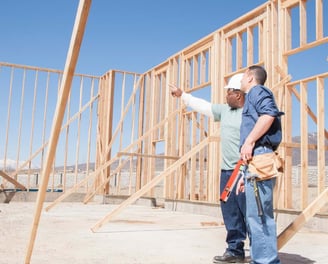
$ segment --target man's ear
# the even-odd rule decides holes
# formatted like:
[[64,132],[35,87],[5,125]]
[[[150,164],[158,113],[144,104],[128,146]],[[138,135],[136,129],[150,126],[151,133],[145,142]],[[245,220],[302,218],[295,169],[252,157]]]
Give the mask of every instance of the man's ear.
[[237,92],[236,95],[237,99],[240,99],[242,97],[242,93],[241,92]]
[[252,83],[254,79],[254,76],[252,74],[248,74],[247,78],[248,82],[248,83]]

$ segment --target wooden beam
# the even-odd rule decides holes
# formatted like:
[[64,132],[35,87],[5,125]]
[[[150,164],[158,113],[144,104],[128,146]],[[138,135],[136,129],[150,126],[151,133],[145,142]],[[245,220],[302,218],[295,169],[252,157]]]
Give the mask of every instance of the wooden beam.
[[50,174],[54,160],[58,141],[62,122],[64,115],[74,73],[82,41],[87,19],[91,4],[91,0],[80,0],[77,13],[66,61],[57,104],[50,136],[48,152],[47,153],[45,166],[42,173],[42,179],[37,198],[37,204],[32,227],[30,239],[27,249],[25,264],[29,264],[30,263],[38,226],[48,183]]
[[[283,56],[291,56],[300,53],[300,52],[308,50],[324,44],[328,42],[328,37],[323,37],[323,38],[313,41],[304,45],[303,46],[292,49],[289,47],[286,52],[284,52]],[[288,45],[290,46],[292,45]]]
[[[305,106],[304,104],[305,110],[306,110],[308,114],[317,125],[318,123],[317,118],[313,111],[311,109],[309,105],[307,103]],[[301,98],[301,97],[299,93],[295,87],[293,86],[290,88],[289,88],[291,91],[296,97],[300,102]],[[325,128],[324,132],[325,134],[325,138],[328,139],[328,132]]]
[[317,158],[318,164],[317,162],[318,181],[317,188],[319,193],[324,190],[325,186],[325,155],[325,144],[322,143],[325,142],[325,133],[324,135],[325,127],[325,100],[324,79],[322,78],[317,78],[317,114],[318,118],[317,127],[317,143],[318,149],[317,154]]
[[287,1],[283,1],[281,5],[281,8],[287,8],[296,7],[294,6],[299,5],[300,0],[289,0]]
[[315,12],[316,24],[316,39],[320,39],[323,38],[324,35],[323,34],[324,30],[323,32],[323,0],[316,0],[316,8]]
[[[11,173],[10,177],[14,177],[20,173],[25,173],[38,172],[41,170],[39,169],[24,169],[40,152],[44,150],[47,145],[48,145],[49,141],[47,141],[36,151],[26,160],[12,173]],[[83,107],[80,111],[73,116],[62,126],[61,131],[62,131],[70,125],[74,120],[78,118],[79,114],[81,113],[95,101],[99,96],[100,95],[96,95],[86,104]]]
[[[114,174],[115,175],[121,171],[121,170],[126,164],[129,160],[130,159],[127,159],[122,162],[120,161],[119,165],[115,170],[110,172],[110,175],[107,176],[102,183],[97,186],[94,187],[96,188],[90,188],[91,192],[90,190],[85,196],[83,200],[84,205],[85,204],[89,202],[94,196],[103,186],[108,184],[108,183]],[[130,189],[130,186],[129,187]]]
[[177,161],[167,168],[167,169],[157,176],[150,181],[139,190],[133,194],[123,202],[111,212],[102,219],[97,222],[91,229],[94,233],[95,232],[111,219],[113,217],[118,214],[127,206],[131,204],[141,197],[144,194],[150,190],[157,184],[165,178],[166,176],[171,175],[172,172],[176,170],[194,155],[206,146],[207,146],[209,142],[209,138],[206,138],[196,146],[193,148],[183,156]]
[[26,187],[25,186],[21,184],[17,181],[11,177],[6,173],[4,171],[0,170],[0,176],[1,176],[5,179],[13,184],[17,187],[23,190],[26,190]]
[[[300,86],[300,116],[301,120],[300,121],[301,144],[301,150],[303,150],[307,148],[308,144],[308,117],[307,112],[302,109],[306,108],[308,100],[308,93],[307,84],[301,81]],[[301,151],[301,158],[300,162],[301,168],[301,178],[300,176],[301,182],[300,181],[301,187],[301,198],[300,200],[301,204],[301,208],[304,209],[308,204],[308,163],[309,159],[307,151]]]
[[120,156],[137,156],[151,158],[155,158],[168,159],[172,159],[177,160],[181,157],[174,156],[158,155],[154,155],[138,153],[122,152],[118,152],[117,155]]
[[276,89],[280,88],[286,84],[286,83],[290,81],[292,77],[290,76],[292,75],[288,75],[286,76],[276,84],[273,86],[271,90],[272,90],[274,93]]
[[[119,158],[116,156],[109,160],[99,166],[94,172],[90,174],[83,180],[79,183],[77,184],[69,190],[66,191],[51,204],[47,207],[46,206],[46,211],[50,210],[53,207],[57,204],[62,201],[84,184],[91,178],[96,176],[100,173],[105,169],[115,162]],[[132,144],[123,150],[128,151],[134,147],[134,146],[139,145],[142,140],[155,130],[173,117],[178,111],[179,110],[177,110],[173,112],[164,120],[163,120],[158,124],[144,134],[135,142]],[[105,181],[99,184],[96,188],[96,190],[97,190],[105,185],[110,180],[109,176]],[[94,191],[93,190],[92,196],[94,196],[96,192]],[[88,195],[88,200],[90,200],[91,196],[92,195]]]
[[278,239],[278,250],[279,250],[298,232],[308,220],[316,214],[328,201],[328,188],[326,188],[316,199],[305,208],[299,216],[297,216],[295,220],[284,230],[279,234]]
[[[73,186],[71,189],[67,190],[60,196],[58,198],[45,208],[46,211],[48,211],[53,207],[63,200],[76,191],[82,186],[88,182],[92,177],[96,178],[97,175],[107,168],[116,161],[118,160],[118,157],[115,156],[110,160],[107,161],[97,168],[97,170],[90,174],[81,181]],[[97,190],[105,185],[110,179],[109,176],[105,181],[105,182],[100,183],[96,188],[96,190]],[[95,195],[95,193],[97,192],[93,191],[93,195]]]
[[[196,160],[196,155],[193,155],[190,160],[190,167],[189,190],[189,194],[190,198],[188,199],[192,200],[196,199],[196,195],[195,191],[196,185]],[[194,112],[191,117],[192,122],[191,133],[191,144],[192,148],[196,146],[197,144],[197,124],[196,126],[197,120],[197,113]]]
[[300,45],[301,47],[307,44],[307,17],[306,6],[306,2],[304,1],[300,1],[299,8],[299,13],[300,19],[299,23],[300,30],[299,35],[300,33]]

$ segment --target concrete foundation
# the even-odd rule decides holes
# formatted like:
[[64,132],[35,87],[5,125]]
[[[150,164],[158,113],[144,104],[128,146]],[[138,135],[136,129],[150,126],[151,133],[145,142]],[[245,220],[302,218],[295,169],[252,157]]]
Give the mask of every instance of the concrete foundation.
[[[222,216],[219,204],[214,204],[195,201],[196,202],[187,201],[149,198],[145,197],[141,197],[133,204],[152,207],[159,207],[164,208],[169,211],[175,211],[196,214],[216,217],[222,220]],[[21,191],[2,191],[0,194],[0,203],[21,202],[36,202],[38,191],[27,192]],[[328,233],[328,227],[327,223],[328,219],[328,215],[324,214],[317,214],[309,220],[304,226],[306,228],[312,231],[324,232]],[[284,230],[301,212],[290,211],[286,210],[276,211],[275,216],[279,230]],[[119,204],[126,200],[130,196],[123,195],[119,196],[109,195],[103,196],[95,196],[92,201],[97,200],[102,203],[114,205]],[[83,202],[86,193],[73,193],[62,201],[65,202]],[[46,195],[45,202],[52,202],[63,194],[62,192],[47,192]]]

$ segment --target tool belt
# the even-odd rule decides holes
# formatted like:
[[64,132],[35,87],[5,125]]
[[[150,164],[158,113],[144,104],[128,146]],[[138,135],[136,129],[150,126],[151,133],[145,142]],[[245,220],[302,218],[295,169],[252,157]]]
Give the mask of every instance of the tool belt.
[[250,173],[258,175],[257,180],[260,181],[269,179],[275,177],[279,176],[283,171],[283,166],[282,168],[283,163],[281,158],[277,152],[269,152],[271,153],[267,153],[253,156],[248,165],[248,170]]

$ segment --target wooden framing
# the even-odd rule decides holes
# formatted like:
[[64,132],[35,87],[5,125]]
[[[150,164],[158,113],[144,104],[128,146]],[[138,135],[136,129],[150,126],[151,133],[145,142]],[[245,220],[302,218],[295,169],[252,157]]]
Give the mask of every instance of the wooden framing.
[[1,170],[0,171],[0,176],[1,176],[8,181],[14,184],[16,187],[21,189],[22,190],[26,190],[26,187],[18,182],[14,179],[8,175],[8,174]]
[[[269,73],[267,86],[273,89],[279,105],[285,113],[284,122],[284,142],[279,150],[285,159],[286,175],[293,175],[293,149],[297,146],[293,143],[291,122],[294,118],[294,113],[291,105],[292,96],[296,96],[299,103],[300,138],[302,139],[298,145],[301,155],[300,193],[301,201],[299,209],[304,210],[310,205],[308,189],[310,183],[308,176],[310,168],[308,150],[312,149],[307,139],[309,133],[308,124],[309,115],[316,123],[318,133],[317,146],[317,163],[318,194],[324,190],[325,186],[326,171],[324,159],[327,147],[322,143],[327,139],[324,125],[325,119],[324,86],[327,73],[322,73],[311,78],[317,81],[317,91],[318,97],[316,114],[309,106],[309,93],[307,85],[308,79],[299,80],[299,93],[295,87],[295,83],[291,83],[292,76],[288,75],[288,57],[328,42],[322,27],[323,16],[322,9],[323,5],[322,1],[315,1],[316,21],[316,40],[309,42],[307,28],[308,15],[306,1],[284,1],[271,1],[211,34],[170,58],[165,62],[144,74],[148,78],[143,89],[147,94],[145,103],[147,109],[142,120],[150,120],[151,127],[164,118],[161,103],[168,105],[166,114],[173,110],[175,105],[181,110],[179,115],[174,119],[179,121],[178,125],[171,123],[173,119],[169,119],[167,124],[168,130],[161,130],[168,134],[159,138],[154,134],[143,142],[145,152],[137,155],[143,158],[147,174],[144,183],[153,183],[154,170],[156,166],[154,149],[158,139],[165,144],[163,159],[170,157],[172,146],[176,145],[178,150],[178,156],[182,156],[199,144],[200,140],[196,135],[201,134],[199,122],[204,117],[198,117],[196,113],[187,111],[182,105],[173,98],[158,100],[164,94],[158,95],[168,83],[176,83],[186,92],[191,93],[201,90],[207,87],[211,87],[211,102],[224,103],[224,93],[220,89],[228,80],[232,74],[244,71],[247,66],[253,64],[263,65]],[[218,184],[220,148],[220,142],[209,142],[205,152],[209,161],[205,165],[200,158],[203,154],[197,152],[186,161],[180,164],[180,169],[172,172],[173,177],[168,173],[164,180],[164,197],[170,198],[174,192],[178,199],[187,200],[203,199],[208,202],[218,202]],[[277,208],[282,209],[287,208],[292,210],[295,206],[295,199],[290,191],[293,184],[290,177],[282,177],[279,184],[283,191],[279,201],[275,203]],[[299,46],[295,47],[292,43],[293,36],[292,31],[292,11],[295,7],[299,9]],[[219,124],[215,124],[210,119],[207,128],[207,136],[216,137]],[[130,202],[138,198],[137,192],[112,213],[115,214]],[[201,179],[203,175],[197,178],[197,168],[202,168],[206,173],[206,185]],[[161,195],[150,191],[155,185],[146,184],[148,195],[152,196]],[[311,208],[312,212],[321,210],[316,202]],[[171,163],[165,160],[164,174]],[[98,229],[103,223],[99,222],[92,230]],[[299,221],[296,228],[300,228],[304,222]],[[111,216],[107,216],[102,221],[108,221]],[[140,188],[139,197],[144,194]],[[146,123],[145,132],[150,127]],[[163,72],[166,79],[163,83]]]
[[[142,196],[170,199],[219,203],[220,147],[219,124],[185,107],[180,100],[170,96],[168,84],[172,83],[181,87],[185,92],[194,94],[203,93],[211,103],[225,103],[225,92],[222,88],[233,74],[245,71],[248,66],[253,64],[262,65],[268,70],[267,86],[273,90],[280,108],[285,114],[283,118],[283,140],[279,151],[284,160],[284,174],[279,180],[279,188],[276,192],[276,209],[300,211],[303,218],[291,224],[293,232],[286,230],[279,237],[280,248],[311,217],[317,213],[328,214],[325,203],[316,199],[327,199],[327,107],[327,86],[328,72],[319,72],[309,77],[296,78],[290,74],[291,66],[288,60],[295,55],[302,56],[303,52],[327,45],[328,41],[325,8],[327,3],[322,0],[276,0],[267,2],[180,51],[143,74],[117,70],[110,70],[101,77],[75,74],[70,72],[4,63],[0,63],[0,82],[3,87],[8,87],[3,96],[7,102],[0,101],[5,108],[6,124],[3,128],[3,167],[0,175],[4,189],[14,186],[24,189],[39,188],[40,193],[38,215],[46,188],[54,191],[59,188],[64,194],[45,209],[49,210],[73,192],[85,192],[85,204],[96,194],[131,196],[125,202],[93,227],[94,232],[126,206]],[[310,38],[308,1],[315,7],[314,37]],[[71,48],[67,63],[75,64],[78,45]],[[52,101],[64,92],[65,86],[65,100],[56,108]],[[299,141],[295,141],[295,119],[299,124]],[[13,118],[12,104],[18,105],[18,117]],[[49,132],[48,120],[53,118],[57,121]],[[315,130],[316,142],[310,142],[308,137]],[[9,154],[14,145],[17,155],[12,159]],[[29,143],[28,151],[24,151],[23,140]],[[296,152],[300,153],[299,164],[295,164]],[[33,95],[31,103],[25,98],[28,93]],[[12,94],[21,94],[20,103]],[[40,172],[42,176],[42,184],[37,183]],[[9,166],[10,159],[14,160],[14,167]],[[17,128],[17,136],[10,132]],[[27,126],[25,119],[32,120]],[[52,156],[45,156],[47,150]],[[66,123],[61,124],[66,115]],[[311,162],[313,155],[317,160]],[[86,163],[81,170],[81,163]]]
[[48,183],[51,168],[55,158],[55,155],[59,137],[60,130],[62,123],[69,93],[70,93],[71,85],[75,68],[77,61],[80,48],[88,15],[91,3],[91,0],[81,0],[79,4],[77,15],[70,45],[60,90],[59,93],[59,99],[57,105],[49,143],[49,148],[47,154],[45,166],[42,173],[43,176],[41,186],[39,190],[36,203],[37,205],[32,226],[30,239],[27,250],[25,261],[26,264],[30,263],[40,217],[43,204]]

